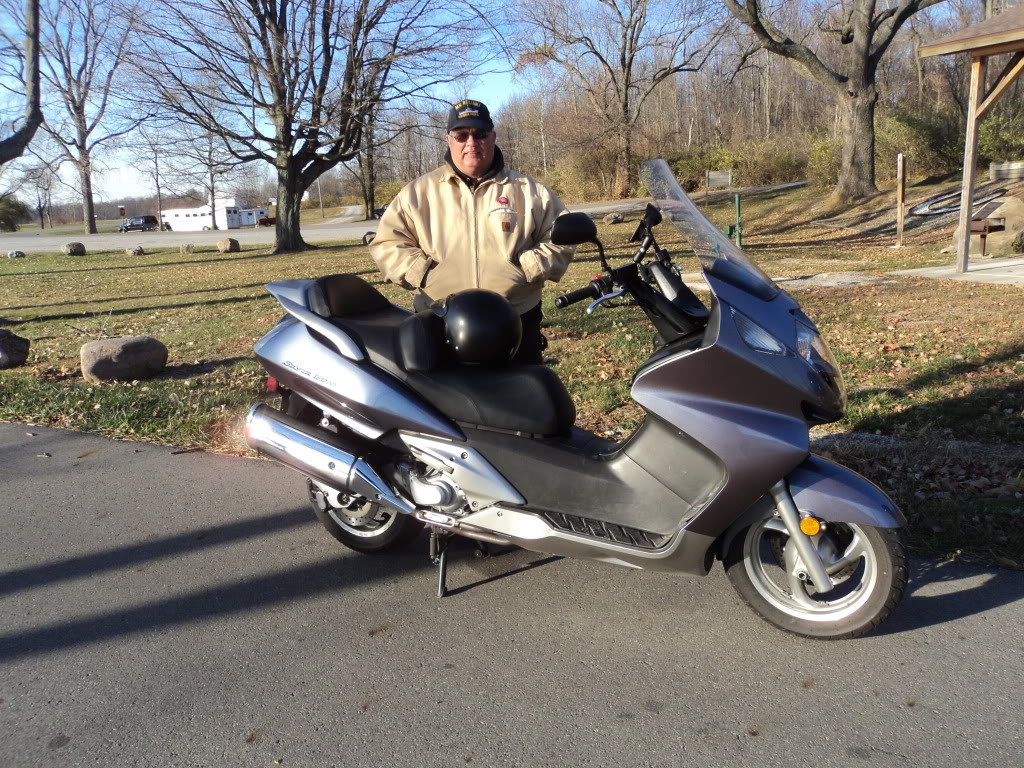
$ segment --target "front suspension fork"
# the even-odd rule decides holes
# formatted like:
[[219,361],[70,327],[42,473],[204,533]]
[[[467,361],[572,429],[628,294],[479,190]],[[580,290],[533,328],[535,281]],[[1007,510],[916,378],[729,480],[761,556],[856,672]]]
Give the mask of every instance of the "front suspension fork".
[[808,574],[818,593],[823,594],[831,591],[834,585],[826,570],[825,566],[811,539],[800,528],[800,515],[785,480],[780,480],[769,490],[777,510],[803,563],[807,569]]

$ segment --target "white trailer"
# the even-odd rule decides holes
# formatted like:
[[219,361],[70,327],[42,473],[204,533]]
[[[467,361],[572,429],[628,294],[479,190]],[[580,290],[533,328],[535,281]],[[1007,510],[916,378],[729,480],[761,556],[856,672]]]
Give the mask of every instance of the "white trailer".
[[196,208],[182,209],[169,209],[161,211],[161,219],[167,229],[174,231],[200,231],[213,229],[212,221],[216,220],[217,228],[221,230],[236,229],[242,227],[242,220],[241,209],[245,207],[236,198],[216,200],[212,217],[210,204]]
[[240,224],[242,227],[249,226],[257,226],[260,219],[269,216],[269,210],[262,208],[253,208],[251,209],[242,209],[240,212]]

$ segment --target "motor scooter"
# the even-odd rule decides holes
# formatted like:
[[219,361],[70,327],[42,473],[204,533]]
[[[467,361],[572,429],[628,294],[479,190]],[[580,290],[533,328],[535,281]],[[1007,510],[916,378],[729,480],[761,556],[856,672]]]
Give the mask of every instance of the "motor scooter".
[[[546,366],[461,365],[446,346],[443,320],[430,311],[415,313],[394,305],[369,284],[352,274],[268,284],[287,314],[254,348],[282,399],[280,409],[256,403],[246,417],[245,432],[249,446],[305,475],[313,510],[336,540],[360,553],[384,553],[429,530],[431,559],[438,565],[438,596],[446,593],[447,544],[451,536],[637,568],[705,576],[719,560],[739,595],[760,617],[789,632],[820,639],[848,638],[870,632],[891,614],[905,589],[907,573],[902,514],[881,489],[845,467],[809,453],[809,428],[842,419],[847,401],[843,378],[828,346],[800,306],[701,214],[661,160],[645,163],[641,177],[654,199],[635,232],[636,254],[618,267],[608,264],[593,221],[582,213],[557,218],[550,237],[555,244],[597,246],[604,274],[555,300],[558,309],[589,300],[588,312],[634,305],[655,329],[652,353],[633,375],[630,395],[645,410],[642,424],[624,440],[609,440],[575,426],[575,405],[555,371]],[[685,283],[670,253],[657,244],[655,228],[664,221],[683,234],[710,290],[707,306]]]

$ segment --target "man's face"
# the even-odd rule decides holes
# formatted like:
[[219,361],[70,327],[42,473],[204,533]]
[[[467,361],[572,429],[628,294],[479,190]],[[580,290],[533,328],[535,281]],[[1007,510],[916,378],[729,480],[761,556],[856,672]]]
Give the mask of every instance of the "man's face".
[[496,136],[494,131],[487,132],[474,128],[457,128],[449,132],[446,137],[454,164],[462,173],[471,178],[479,179],[489,170],[493,162],[496,143]]

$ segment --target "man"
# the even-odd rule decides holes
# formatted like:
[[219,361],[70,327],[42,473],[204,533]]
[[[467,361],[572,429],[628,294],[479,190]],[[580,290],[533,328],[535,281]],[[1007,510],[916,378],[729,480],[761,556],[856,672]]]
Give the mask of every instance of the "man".
[[414,307],[421,310],[453,293],[470,288],[482,288],[501,294],[514,306],[523,323],[523,340],[514,363],[541,363],[545,340],[540,331],[542,286],[545,280],[560,281],[573,257],[574,248],[553,246],[549,238],[554,219],[567,210],[554,193],[534,179],[505,167],[488,108],[478,101],[462,100],[450,109],[447,125],[445,165],[414,180],[400,191],[382,216],[376,236],[369,245],[371,255],[385,278],[415,292]]

